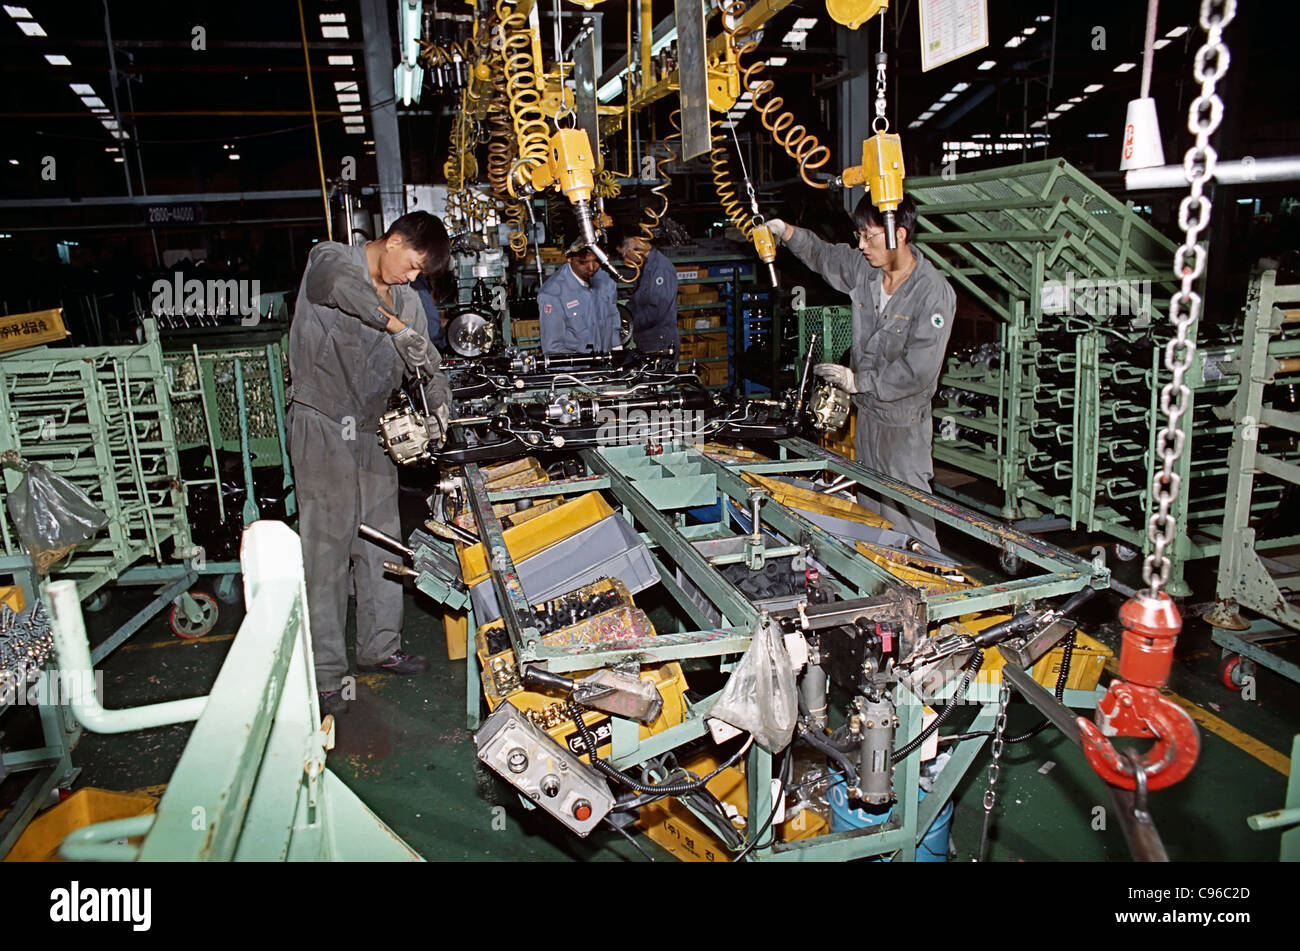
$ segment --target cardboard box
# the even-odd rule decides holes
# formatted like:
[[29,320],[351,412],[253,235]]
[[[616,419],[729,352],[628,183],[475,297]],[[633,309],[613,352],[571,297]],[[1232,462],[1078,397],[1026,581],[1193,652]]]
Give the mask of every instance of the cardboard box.
[[518,320],[511,322],[511,330],[512,336],[515,341],[536,339],[540,338],[540,320]]
[[679,304],[684,307],[693,305],[717,303],[720,299],[719,289],[715,286],[691,285],[679,286],[678,295]]

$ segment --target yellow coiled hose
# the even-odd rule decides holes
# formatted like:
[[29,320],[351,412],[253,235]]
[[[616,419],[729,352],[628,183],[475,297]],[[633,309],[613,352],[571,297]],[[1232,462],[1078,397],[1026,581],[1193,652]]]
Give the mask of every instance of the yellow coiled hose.
[[739,23],[733,28],[727,27],[725,18],[729,17],[738,21],[745,11],[745,4],[739,0],[729,0],[723,7],[723,29],[736,53],[742,78],[742,88],[751,93],[754,108],[758,113],[762,123],[775,140],[798,165],[801,178],[811,187],[821,189],[829,188],[829,183],[812,179],[809,173],[825,165],[831,157],[830,150],[802,124],[796,124],[795,116],[789,111],[781,111],[785,103],[782,97],[770,95],[775,86],[771,79],[760,79],[760,75],[766,67],[766,62],[760,59],[745,67],[740,58],[755,51],[758,43],[744,38],[752,31]]
[[507,189],[511,197],[519,199],[522,187],[528,183],[532,169],[547,162],[548,156],[549,130],[545,115],[540,106],[541,92],[537,87],[537,65],[533,61],[531,32],[526,15],[509,8],[503,0],[498,0],[496,12],[502,26],[504,41],[503,55],[506,78],[506,93],[518,150],[518,162],[507,179]]

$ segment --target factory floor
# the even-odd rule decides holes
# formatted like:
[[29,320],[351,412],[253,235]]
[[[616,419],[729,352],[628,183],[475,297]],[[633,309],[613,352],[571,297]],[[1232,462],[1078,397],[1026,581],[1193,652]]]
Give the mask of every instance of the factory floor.
[[[464,717],[465,663],[448,660],[439,612],[423,597],[408,593],[404,647],[433,661],[428,674],[410,679],[377,674],[359,676],[359,696],[337,725],[337,745],[327,765],[412,848],[432,861],[637,861],[671,857],[642,834],[633,842],[605,828],[583,842],[539,812],[526,812],[506,785],[479,765]],[[1283,805],[1292,737],[1300,723],[1300,686],[1260,668],[1253,700],[1221,684],[1218,651],[1204,622],[1194,618],[1181,636],[1169,689],[1191,707],[1201,726],[1202,754],[1189,780],[1151,796],[1151,808],[1171,860],[1275,861],[1279,834],[1250,832],[1246,816]],[[1002,762],[990,855],[993,861],[1124,861],[1130,855],[1100,784],[1077,749],[1052,729],[1027,742],[1008,746]],[[205,693],[214,679],[242,618],[242,607],[224,605],[215,631],[199,640],[181,641],[171,634],[164,617],[155,619],[103,663],[106,707],[115,708]],[[72,756],[81,770],[76,786],[160,792],[169,779],[189,735],[188,725],[124,735],[83,735]],[[956,861],[970,861],[978,851],[988,758],[984,752],[958,788],[951,838]],[[145,600],[144,592],[123,589],[104,611],[86,616],[92,642],[108,635]],[[1085,629],[1118,652],[1117,599],[1100,598],[1090,605]],[[1032,710],[1019,699],[1011,707],[1009,730],[1013,736],[1036,722]],[[1192,571],[1193,588],[1204,602],[1212,588],[1211,564]],[[419,518],[419,498],[404,492],[404,517]],[[1087,538],[1056,534],[1050,539],[1067,547],[1083,547]],[[943,732],[956,732],[971,709],[959,711]],[[1119,568],[1135,584],[1138,564]]]

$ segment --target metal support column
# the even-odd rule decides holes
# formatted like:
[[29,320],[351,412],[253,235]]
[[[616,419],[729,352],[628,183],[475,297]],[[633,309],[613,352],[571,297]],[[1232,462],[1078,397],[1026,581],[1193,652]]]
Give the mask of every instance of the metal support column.
[[360,0],[366,67],[366,85],[369,92],[369,109],[378,170],[383,226],[385,230],[406,211],[400,137],[397,119],[393,74],[396,66],[389,17],[389,5],[379,0]]

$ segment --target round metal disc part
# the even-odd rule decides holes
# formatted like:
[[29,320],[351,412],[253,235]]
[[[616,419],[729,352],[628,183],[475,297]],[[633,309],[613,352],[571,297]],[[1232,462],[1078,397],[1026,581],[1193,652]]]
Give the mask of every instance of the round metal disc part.
[[472,311],[465,311],[454,318],[447,327],[447,337],[450,348],[461,357],[479,357],[491,347],[495,336],[495,330],[492,320],[480,314]]

